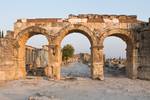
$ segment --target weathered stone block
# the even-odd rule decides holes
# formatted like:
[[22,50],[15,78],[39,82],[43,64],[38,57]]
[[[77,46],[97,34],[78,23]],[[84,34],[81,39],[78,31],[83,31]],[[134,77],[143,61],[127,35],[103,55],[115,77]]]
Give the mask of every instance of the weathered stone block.
[[95,79],[104,80],[104,73],[103,68],[103,64],[99,63],[93,63],[92,66],[92,78]]
[[150,80],[150,66],[140,66],[138,69],[138,78],[143,79],[145,79]]

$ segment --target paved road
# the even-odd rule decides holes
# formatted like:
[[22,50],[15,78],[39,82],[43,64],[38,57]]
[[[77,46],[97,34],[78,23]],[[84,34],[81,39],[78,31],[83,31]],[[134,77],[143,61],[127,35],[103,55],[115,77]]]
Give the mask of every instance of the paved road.
[[[82,64],[84,63],[74,62],[76,63],[67,64],[69,65],[62,66],[61,71],[61,76],[66,77],[66,76],[71,77],[89,77],[87,78],[91,77],[91,69],[88,65]],[[123,73],[119,70],[106,67],[105,68],[104,73],[105,75],[103,76],[108,77],[126,77],[125,74],[126,73]]]

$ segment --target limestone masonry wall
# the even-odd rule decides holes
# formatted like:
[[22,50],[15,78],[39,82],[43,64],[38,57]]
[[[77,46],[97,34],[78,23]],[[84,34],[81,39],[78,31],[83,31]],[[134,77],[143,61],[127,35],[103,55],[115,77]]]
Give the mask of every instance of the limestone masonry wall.
[[15,42],[11,39],[1,38],[0,41],[0,77],[1,75],[0,80],[12,80],[17,79],[17,67],[16,63],[17,57],[16,59],[17,54],[15,53],[17,53],[14,48],[13,42]]
[[150,28],[148,25],[149,28],[145,30],[142,30],[141,34],[140,32],[140,38],[139,45],[140,43],[139,52],[139,64],[138,73],[138,77],[142,79],[146,79],[150,80]]

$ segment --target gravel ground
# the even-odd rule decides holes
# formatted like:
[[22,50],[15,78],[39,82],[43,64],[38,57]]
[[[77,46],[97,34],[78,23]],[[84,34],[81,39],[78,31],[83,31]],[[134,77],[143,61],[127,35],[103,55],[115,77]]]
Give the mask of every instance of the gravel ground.
[[[50,80],[46,78],[42,77],[28,77],[27,79],[23,80],[18,80],[7,82],[8,83],[1,82],[0,87],[0,100],[28,100],[29,96],[31,100],[33,100],[32,98],[34,97],[38,98],[34,100],[150,100],[150,81],[140,80],[132,80],[125,77],[126,76],[119,77],[108,75],[105,79],[104,81],[94,80],[91,79],[87,77],[81,77],[77,76],[76,78],[72,79],[67,79],[58,81]],[[68,74],[63,74],[64,76]],[[66,73],[68,72],[63,72]]]

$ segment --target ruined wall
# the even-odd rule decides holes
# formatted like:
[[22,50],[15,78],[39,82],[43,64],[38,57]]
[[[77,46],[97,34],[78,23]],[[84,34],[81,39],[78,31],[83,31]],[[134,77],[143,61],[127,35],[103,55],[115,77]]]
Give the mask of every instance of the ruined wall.
[[36,56],[36,48],[34,48],[30,46],[28,46],[26,45],[25,58],[25,65],[32,65],[33,67]]
[[17,79],[17,65],[16,61],[17,63],[16,58],[17,54],[15,53],[17,53],[14,48],[16,47],[13,45],[14,40],[10,39],[2,38],[0,38],[0,80],[12,80]]
[[87,53],[80,53],[80,59],[83,63],[87,64],[91,63],[91,55]]
[[149,25],[145,27],[145,28],[141,30],[140,37],[139,46],[140,44],[139,51],[139,64],[138,73],[138,77],[141,79],[146,79],[150,80],[150,23]]
[[41,47],[41,49],[29,46],[26,46],[26,52],[25,57],[26,55],[25,60],[26,58],[25,65],[30,65],[30,66],[35,68],[38,67],[47,67],[48,63],[48,49],[46,45],[44,45],[42,49]]

